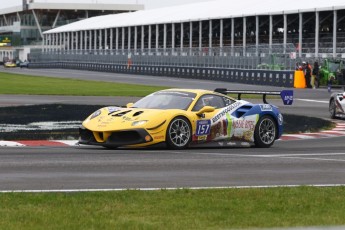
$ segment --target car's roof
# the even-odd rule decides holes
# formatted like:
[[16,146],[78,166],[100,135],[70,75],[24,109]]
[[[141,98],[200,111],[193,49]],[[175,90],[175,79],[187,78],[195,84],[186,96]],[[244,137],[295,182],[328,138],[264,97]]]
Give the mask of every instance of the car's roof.
[[224,95],[220,93],[214,91],[202,89],[190,89],[176,88],[172,88],[170,89],[166,89],[161,91],[174,91],[185,92],[194,93],[200,96],[204,94],[214,94],[219,95],[226,96],[234,100],[236,100],[236,99],[227,95]]
[[170,88],[172,89],[167,89],[163,91],[176,91],[187,92],[199,94],[211,93],[215,93],[214,91],[202,89],[190,89],[174,88]]

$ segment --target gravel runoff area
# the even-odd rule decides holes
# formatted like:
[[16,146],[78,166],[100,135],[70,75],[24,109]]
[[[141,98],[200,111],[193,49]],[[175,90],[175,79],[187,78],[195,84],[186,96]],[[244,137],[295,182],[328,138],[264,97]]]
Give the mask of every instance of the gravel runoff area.
[[[78,139],[78,129],[84,119],[90,114],[103,106],[97,105],[79,105],[57,104],[48,104],[44,105],[21,106],[11,107],[0,107],[0,140],[73,140]],[[297,133],[318,131],[322,127],[331,126],[331,122],[323,119],[295,115],[283,114],[284,118],[284,133]]]

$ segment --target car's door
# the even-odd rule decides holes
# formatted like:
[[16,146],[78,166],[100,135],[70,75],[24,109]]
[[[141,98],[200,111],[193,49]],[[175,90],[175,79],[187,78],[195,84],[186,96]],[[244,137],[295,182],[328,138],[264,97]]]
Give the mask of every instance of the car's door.
[[[192,126],[195,127],[195,131],[193,130],[194,135],[193,136],[193,141],[204,141],[208,140],[209,141],[219,139],[226,139],[228,136],[228,128],[230,116],[228,120],[227,117],[228,115],[226,114],[220,119],[215,122],[215,119],[217,119],[217,115],[221,110],[230,105],[236,102],[227,97],[213,94],[205,94],[200,97],[194,106],[192,110],[195,114],[195,124]],[[203,107],[208,106],[214,107],[215,110],[211,112],[206,112],[201,114],[197,114]]]

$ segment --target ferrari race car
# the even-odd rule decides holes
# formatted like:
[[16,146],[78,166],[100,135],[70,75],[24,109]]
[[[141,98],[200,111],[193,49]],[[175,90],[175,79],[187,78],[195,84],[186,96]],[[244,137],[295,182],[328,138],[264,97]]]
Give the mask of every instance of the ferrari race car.
[[338,117],[339,116],[344,116],[345,114],[345,92],[343,93],[333,93],[331,96],[329,103],[329,107],[330,117],[333,119]]
[[[258,147],[270,147],[283,133],[283,117],[278,108],[266,102],[266,95],[281,95],[284,104],[292,104],[293,98],[293,90],[286,90],[279,92],[233,91],[225,89],[218,89],[214,91],[185,89],[169,89],[153,93],[141,99],[135,103],[128,103],[127,108],[115,107],[107,107],[97,110],[86,119],[79,130],[79,144],[103,146],[107,148],[128,147],[143,147],[163,144],[170,149],[182,149],[192,146],[232,146],[238,144],[249,144]],[[240,99],[241,94],[263,94],[264,104],[254,104]],[[231,93],[238,93],[238,100],[226,95]]]
[[10,62],[6,62],[5,64],[4,62],[4,67],[7,68],[12,68],[17,67],[16,63]]

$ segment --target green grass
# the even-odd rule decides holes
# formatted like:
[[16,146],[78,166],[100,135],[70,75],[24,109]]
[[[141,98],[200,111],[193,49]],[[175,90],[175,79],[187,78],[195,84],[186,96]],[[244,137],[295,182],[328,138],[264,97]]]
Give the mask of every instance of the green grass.
[[[165,87],[141,85],[95,81],[79,80],[64,78],[59,78],[35,76],[0,72],[0,94],[44,95],[60,95],[83,96],[136,96],[140,97],[145,96],[153,92],[168,88],[170,87]],[[243,94],[241,98],[246,99],[262,99],[262,95],[257,95]],[[267,99],[280,99],[280,96],[267,96]],[[233,98],[237,99],[237,94],[228,94]]]
[[156,91],[167,88],[168,87],[163,87],[140,85],[118,83],[114,83],[95,81],[77,80],[46,77],[29,76],[9,73],[0,73],[0,94],[13,94],[36,95],[62,95],[85,96],[139,96],[137,97],[145,96]]
[[81,193],[43,193],[39,194],[27,193],[12,193],[0,194],[0,229],[134,229],[217,229],[274,227],[321,226],[345,225],[345,187],[298,187],[294,188],[229,189],[197,190],[176,190],[142,191],[103,192]]

